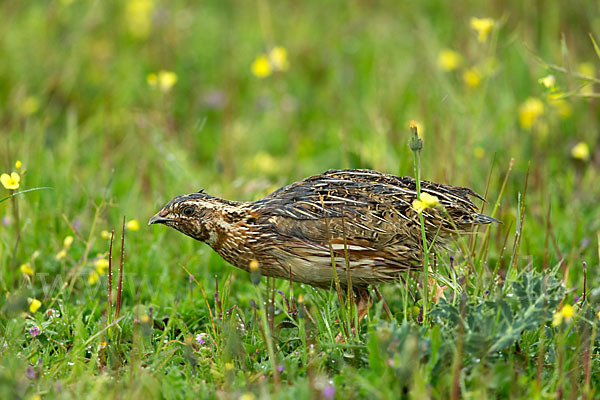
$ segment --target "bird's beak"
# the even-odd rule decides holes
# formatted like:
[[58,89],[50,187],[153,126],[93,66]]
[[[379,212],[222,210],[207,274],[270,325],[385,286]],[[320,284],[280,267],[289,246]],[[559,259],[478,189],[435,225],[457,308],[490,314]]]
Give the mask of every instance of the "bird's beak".
[[160,215],[160,212],[156,214],[149,220],[148,225],[157,224],[165,224],[166,222],[170,222],[174,220],[170,218],[166,218]]

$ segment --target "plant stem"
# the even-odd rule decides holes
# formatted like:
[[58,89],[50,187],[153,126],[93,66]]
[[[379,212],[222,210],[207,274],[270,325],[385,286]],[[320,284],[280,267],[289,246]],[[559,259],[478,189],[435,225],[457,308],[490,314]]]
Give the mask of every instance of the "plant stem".
[[[21,233],[20,228],[20,218],[17,198],[14,195],[11,199],[13,211],[15,222],[15,243],[12,255],[11,266],[12,264],[11,273],[10,287],[14,287],[15,281],[16,272],[17,264],[17,254],[19,246]],[[13,194],[14,190],[10,192]]]
[[[264,330],[265,341],[266,343],[274,379],[275,385],[279,386],[279,372],[277,366],[271,333],[269,326],[268,320],[265,312],[268,308],[257,307],[260,313],[261,322]],[[255,286],[257,296],[258,298],[259,304],[264,304],[263,296],[260,289],[258,285]]]
[[[409,146],[413,154],[413,162],[416,185],[417,200],[420,200],[421,196],[420,171],[420,158],[421,150],[423,146],[422,141],[418,136],[418,130],[415,122],[411,121],[410,126],[412,137],[409,143]],[[429,247],[427,243],[427,239],[425,230],[423,213],[421,212],[419,215],[424,256],[423,263],[424,278],[423,289],[423,321],[426,320],[428,313],[428,303],[429,295],[428,280],[429,276],[428,272],[429,258]]]

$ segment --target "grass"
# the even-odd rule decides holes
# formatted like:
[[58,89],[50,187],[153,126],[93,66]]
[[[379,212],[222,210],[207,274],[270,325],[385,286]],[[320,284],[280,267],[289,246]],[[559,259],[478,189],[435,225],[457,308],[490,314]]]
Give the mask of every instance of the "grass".
[[[167,2],[130,0],[97,2],[73,1],[2,3],[0,35],[0,150],[1,172],[17,171],[15,161],[22,161],[20,188],[0,193],[0,398],[314,398],[596,398],[600,374],[598,330],[600,213],[597,56],[592,38],[599,41],[598,4],[508,1],[501,4],[422,2],[270,2]],[[454,248],[430,255],[431,274],[438,286],[449,285],[438,302],[423,290],[423,276],[418,272],[380,288],[394,318],[389,318],[378,301],[352,336],[353,306],[342,307],[337,293],[265,278],[256,286],[249,275],[230,266],[206,246],[161,227],[144,224],[170,197],[204,188],[209,193],[237,200],[253,200],[284,184],[332,168],[370,168],[400,175],[414,175],[409,123],[415,119],[424,145],[420,158],[421,178],[470,187],[487,197],[484,212],[504,222],[458,241]],[[273,46],[285,47],[290,67],[259,79],[250,69],[259,54],[268,54]],[[107,273],[95,261],[108,258],[110,240],[102,231],[115,232],[111,303]],[[483,42],[470,24],[471,17],[492,17],[496,23]],[[444,48],[457,52],[460,66],[447,72],[437,62]],[[147,75],[174,71],[177,82],[148,84]],[[132,222],[121,245],[122,218]],[[117,258],[124,251],[121,291]],[[556,81],[548,88],[538,80],[552,74]],[[346,333],[346,344],[335,341],[341,330]],[[32,312],[33,298],[42,304]],[[33,274],[20,272],[27,263]],[[114,315],[118,295],[120,312]]]

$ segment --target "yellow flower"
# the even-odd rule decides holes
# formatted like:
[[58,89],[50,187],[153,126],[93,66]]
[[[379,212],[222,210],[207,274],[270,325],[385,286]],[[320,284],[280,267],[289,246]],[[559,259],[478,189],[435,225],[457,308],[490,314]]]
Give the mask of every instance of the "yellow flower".
[[555,326],[561,325],[564,322],[570,322],[575,313],[575,309],[569,304],[567,304],[563,306],[561,310],[557,310],[555,313],[554,312],[552,325]]
[[571,154],[573,158],[578,159],[584,161],[588,161],[590,158],[590,150],[588,145],[584,142],[578,142],[571,150]]
[[225,368],[228,372],[229,371],[234,369],[234,367],[233,363],[228,362],[226,363],[225,364]]
[[539,79],[538,78],[538,83],[549,89],[554,90],[555,88],[556,81],[554,75],[548,75]]
[[167,92],[177,83],[178,77],[176,73],[169,71],[162,70],[157,73],[151,73],[147,75],[146,80],[148,84],[152,87],[158,87],[162,92]]
[[257,260],[251,260],[249,264],[249,269],[251,272],[258,271],[259,267],[259,264]]
[[482,75],[480,71],[477,67],[473,67],[464,71],[463,75],[463,79],[464,81],[467,85],[468,86],[472,88],[478,87],[481,81],[482,77]]
[[70,236],[66,236],[63,241],[63,246],[65,249],[69,249],[72,244],[74,240],[73,236],[69,235]]
[[132,219],[126,223],[126,227],[128,230],[135,231],[139,230],[139,223],[136,219]]
[[253,394],[249,392],[244,394],[239,397],[239,400],[254,400],[255,398],[254,394]]
[[15,168],[17,169],[21,169],[22,165],[21,161],[19,160],[17,160],[15,164]]
[[470,25],[478,34],[478,40],[481,42],[485,42],[489,34],[493,28],[495,24],[494,20],[490,18],[480,18],[472,17],[470,21]]
[[25,263],[20,266],[20,271],[24,274],[31,276],[33,276],[34,272],[32,268],[29,263]]
[[0,177],[0,181],[5,188],[7,189],[14,190],[19,188],[20,184],[20,175],[16,172],[12,172],[9,176],[7,173],[3,173]]
[[39,110],[39,100],[34,96],[30,96],[26,98],[20,106],[20,111],[23,116],[27,116],[31,115],[35,113]]
[[38,300],[34,298],[29,298],[28,300],[30,305],[29,308],[29,309],[31,313],[35,313],[41,306],[42,305],[41,301]]
[[65,249],[61,249],[63,250],[59,251],[55,257],[56,260],[61,260],[65,258],[66,258],[67,254],[67,250]]
[[600,311],[596,314],[598,318],[599,320],[600,318]]
[[407,122],[406,121],[405,125],[408,125],[412,130],[413,126],[416,127],[418,134],[419,137],[423,139],[425,136],[426,131],[425,128],[424,123],[415,120],[411,120]]
[[438,55],[438,60],[437,58],[438,66],[444,71],[451,71],[456,69],[461,66],[462,61],[462,57],[458,52],[448,49],[443,49]]
[[109,265],[109,261],[106,259],[102,258],[95,261],[95,266],[96,270],[100,275],[104,275]]
[[573,317],[575,312],[574,308],[569,304],[565,304],[567,305],[564,305],[561,311],[562,314],[564,318],[568,320],[569,319]]
[[536,120],[544,111],[544,105],[540,99],[536,98],[529,98],[519,107],[519,122],[522,127],[527,130],[530,130]]
[[177,83],[178,77],[176,73],[169,71],[162,70],[157,73],[151,73],[147,75],[146,80],[148,84],[152,87],[158,87],[162,92],[167,92]]
[[89,276],[88,279],[88,283],[89,285],[93,285],[97,283],[99,280],[99,274],[94,271],[92,271]]
[[101,231],[101,237],[104,239],[110,239],[111,235],[111,233],[106,230],[102,230],[104,231]]
[[270,52],[268,57],[271,65],[274,70],[279,71],[284,71],[289,69],[289,62],[287,56],[287,51],[284,47],[276,46]]
[[150,31],[152,19],[152,15],[154,8],[153,0],[130,0],[127,2],[125,15],[130,32],[135,36],[141,39],[146,38]]
[[560,311],[556,311],[553,315],[553,319],[552,324],[553,326],[557,326],[561,324],[562,324],[563,319],[563,315],[562,314]]
[[271,65],[269,59],[266,55],[262,54],[257,57],[254,61],[251,66],[252,73],[259,78],[263,78],[271,75],[272,71]]
[[162,70],[164,71],[159,71],[158,76],[158,82],[160,89],[164,92],[166,92],[170,90],[176,83],[178,79],[176,73],[170,71],[166,71]]
[[427,208],[431,208],[439,206],[439,200],[437,197],[424,192],[420,195],[420,200],[415,199],[412,204],[412,208],[419,213],[421,213]]
[[565,100],[560,98],[556,99],[551,97],[549,101],[550,105],[553,106],[556,111],[560,119],[565,119],[569,118],[572,114],[572,108],[570,104],[570,103]]
[[157,74],[155,73],[151,73],[146,76],[146,80],[148,84],[152,87],[154,87],[157,85],[158,79]]
[[485,155],[485,151],[483,147],[479,146],[478,146],[473,149],[474,156],[478,159],[483,159],[483,158]]

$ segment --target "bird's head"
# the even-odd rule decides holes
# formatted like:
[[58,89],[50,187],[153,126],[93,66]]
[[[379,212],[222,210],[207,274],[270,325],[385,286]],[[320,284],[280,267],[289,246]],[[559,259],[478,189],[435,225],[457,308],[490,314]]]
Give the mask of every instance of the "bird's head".
[[162,224],[173,228],[199,241],[207,242],[213,233],[212,222],[221,200],[201,192],[189,194],[178,196],[174,198],[149,220],[148,224]]

